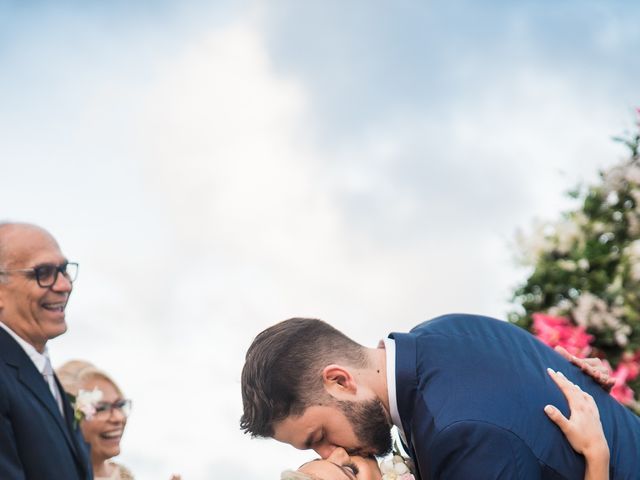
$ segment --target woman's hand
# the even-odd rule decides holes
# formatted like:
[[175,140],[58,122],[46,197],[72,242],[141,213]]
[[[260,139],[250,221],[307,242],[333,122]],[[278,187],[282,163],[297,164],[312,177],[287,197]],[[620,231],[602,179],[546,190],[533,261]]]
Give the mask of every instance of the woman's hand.
[[551,405],[545,406],[544,411],[553,422],[557,424],[566,437],[573,449],[585,457],[586,467],[585,480],[608,480],[608,473],[610,453],[600,420],[598,409],[593,397],[568,380],[562,373],[547,369],[548,373],[566,397],[570,410],[570,418],[568,419],[555,407]]
[[607,391],[611,390],[615,383],[615,379],[612,378],[610,374],[610,370],[602,360],[598,358],[587,358],[583,359],[576,357],[560,346],[556,346],[555,351],[557,352],[567,360],[581,369],[585,373],[590,376]]

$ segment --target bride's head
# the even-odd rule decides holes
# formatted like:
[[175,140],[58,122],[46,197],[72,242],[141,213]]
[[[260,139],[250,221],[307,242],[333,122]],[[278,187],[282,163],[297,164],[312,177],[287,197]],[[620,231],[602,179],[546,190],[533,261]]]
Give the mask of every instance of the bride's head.
[[282,473],[281,480],[380,480],[382,477],[377,462],[374,458],[366,458],[358,456],[349,456],[345,450],[341,448],[336,448],[326,460],[319,459],[311,461],[302,465],[297,471],[286,471]]

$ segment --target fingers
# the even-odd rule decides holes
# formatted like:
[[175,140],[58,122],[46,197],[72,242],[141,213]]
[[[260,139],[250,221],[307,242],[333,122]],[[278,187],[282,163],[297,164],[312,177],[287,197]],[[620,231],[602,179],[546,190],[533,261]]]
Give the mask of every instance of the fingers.
[[564,432],[566,432],[569,426],[569,420],[555,407],[551,405],[547,405],[543,408],[548,417]]
[[568,401],[570,402],[572,398],[572,394],[571,390],[578,386],[571,382],[560,372],[556,372],[548,367],[547,371],[549,375],[554,381],[559,388],[565,396]]
[[600,359],[582,359],[577,357],[569,352],[563,347],[558,345],[553,349],[558,353],[564,358],[571,363],[577,366],[582,369],[588,368],[592,366],[593,360],[600,362]]
[[[548,367],[547,371],[549,375],[560,389],[567,400],[569,407],[572,413],[575,407],[574,404],[579,391],[581,391],[578,386],[569,381],[561,372],[556,372]],[[551,405],[546,405],[544,410],[548,417],[567,435],[571,426],[570,419],[566,418],[560,411],[559,409]]]
[[558,345],[559,346],[554,347],[554,350],[571,363],[579,367],[584,370],[586,368],[597,368],[598,366],[602,366],[601,360],[596,358],[589,358],[585,359],[579,358],[569,352],[563,347]]
[[592,396],[581,390],[579,386],[568,380],[562,373],[547,369],[548,373],[566,398],[570,411],[568,419],[556,406],[547,405],[543,408],[546,414],[560,429],[573,449],[577,452],[586,456],[605,452],[608,459],[608,447],[599,417],[598,407]]
[[570,353],[564,348],[560,346],[556,346],[554,350],[571,363],[575,365],[601,385],[601,387],[607,391],[611,390],[615,383],[615,379],[612,378],[607,364],[598,358],[592,358],[582,359],[575,356]]
[[575,356],[571,354],[563,347],[558,345],[558,346],[554,347],[554,350],[567,360],[573,363],[576,358]]
[[572,414],[577,411],[595,411],[597,416],[597,408],[594,400],[592,396],[585,392],[577,385],[568,380],[561,372],[556,372],[551,369],[547,369],[548,373],[565,396]]

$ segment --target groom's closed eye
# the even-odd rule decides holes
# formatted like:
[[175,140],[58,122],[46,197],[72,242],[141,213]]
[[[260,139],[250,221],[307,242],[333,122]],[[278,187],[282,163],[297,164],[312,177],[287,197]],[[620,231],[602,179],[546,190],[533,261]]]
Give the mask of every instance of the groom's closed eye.
[[312,432],[307,438],[304,443],[304,448],[306,449],[310,449],[320,444],[325,438],[324,433],[321,431],[319,432],[315,431],[317,432]]

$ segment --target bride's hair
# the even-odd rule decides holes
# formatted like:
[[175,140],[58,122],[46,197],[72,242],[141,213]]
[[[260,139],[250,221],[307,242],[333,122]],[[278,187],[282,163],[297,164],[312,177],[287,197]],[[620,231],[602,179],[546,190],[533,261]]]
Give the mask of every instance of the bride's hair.
[[286,470],[281,473],[280,480],[321,480],[317,477],[313,476],[297,471],[290,470]]

